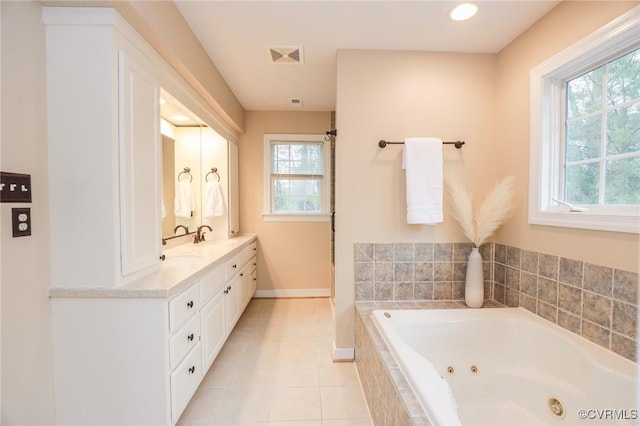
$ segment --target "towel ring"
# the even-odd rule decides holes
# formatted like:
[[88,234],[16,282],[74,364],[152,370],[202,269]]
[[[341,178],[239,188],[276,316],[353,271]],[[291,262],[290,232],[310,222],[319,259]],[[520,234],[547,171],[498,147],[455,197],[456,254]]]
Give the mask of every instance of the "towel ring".
[[220,181],[220,176],[216,167],[212,167],[210,172],[207,173],[205,177],[205,182],[210,182],[208,181],[208,177],[210,174],[214,174],[217,175],[218,181],[219,183]]
[[184,167],[183,171],[179,173],[177,178],[178,182],[180,182],[180,178],[182,174],[187,174],[189,177],[189,182],[192,182],[193,178],[193,177],[190,172],[192,170],[188,167]]

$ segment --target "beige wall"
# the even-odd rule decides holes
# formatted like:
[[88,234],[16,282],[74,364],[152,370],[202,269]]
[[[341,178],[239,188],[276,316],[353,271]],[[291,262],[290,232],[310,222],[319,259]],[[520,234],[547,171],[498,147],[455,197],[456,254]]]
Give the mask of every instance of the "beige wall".
[[397,140],[412,136],[436,136],[448,141],[463,140],[467,143],[460,151],[449,145],[443,147],[445,173],[455,173],[461,177],[475,194],[485,193],[496,180],[498,162],[495,126],[496,55],[378,51],[338,51],[336,125],[338,132],[336,152],[336,345],[339,349],[353,347],[353,318],[352,307],[354,296],[353,250],[355,242],[440,242],[465,241],[458,227],[445,211],[444,223],[436,226],[407,224],[404,173],[401,169],[401,146],[393,145],[380,149],[377,145],[378,139]]
[[[54,405],[52,359],[51,310],[47,292],[50,284],[49,223],[47,176],[47,150],[45,86],[45,39],[39,4],[33,2],[4,2],[0,3],[2,10],[2,72],[2,121],[0,169],[4,171],[32,174],[33,204],[0,203],[1,223],[1,262],[2,304],[1,308],[2,340],[2,424],[41,425],[54,424]],[[11,207],[31,207],[33,235],[28,237],[11,238]]]
[[258,234],[260,248],[258,263],[258,290],[269,291],[322,289],[328,290],[330,282],[330,226],[328,222],[264,222],[263,217],[263,135],[267,133],[314,134],[321,134],[330,129],[330,112],[273,112],[247,111],[246,116],[246,133],[239,138],[240,222],[241,232]]
[[639,240],[637,234],[581,230],[527,224],[529,155],[530,69],[536,66],[622,14],[640,2],[571,2],[563,2],[501,52],[498,56],[498,90],[499,108],[496,120],[500,157],[509,160],[498,162],[498,175],[517,175],[518,190],[516,215],[499,231],[498,240],[506,244],[534,251],[571,258],[630,271],[638,271],[639,259]]

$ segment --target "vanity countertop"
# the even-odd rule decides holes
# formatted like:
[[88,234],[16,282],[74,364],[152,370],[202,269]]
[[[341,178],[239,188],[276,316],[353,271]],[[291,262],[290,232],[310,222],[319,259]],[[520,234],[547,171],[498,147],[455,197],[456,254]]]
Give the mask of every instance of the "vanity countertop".
[[57,287],[49,289],[49,298],[172,298],[194,282],[199,277],[230,258],[242,248],[252,243],[257,237],[252,234],[244,234],[231,239],[208,241],[197,244],[183,244],[164,251],[165,259],[159,269],[132,282],[122,286],[113,288],[81,288]]

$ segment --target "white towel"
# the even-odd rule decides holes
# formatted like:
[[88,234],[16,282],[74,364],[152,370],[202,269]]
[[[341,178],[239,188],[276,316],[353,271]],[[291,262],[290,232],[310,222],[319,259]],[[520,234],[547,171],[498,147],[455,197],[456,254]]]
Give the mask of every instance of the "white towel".
[[434,224],[443,222],[443,175],[442,142],[439,138],[422,137],[418,138],[405,138],[404,143],[402,168],[406,171],[407,224]]
[[190,182],[177,182],[176,187],[174,207],[174,213],[176,217],[180,217],[187,218],[191,217],[192,212],[193,202]]
[[203,217],[207,218],[224,215],[226,212],[225,204],[221,186],[219,182],[214,181],[206,183],[205,198],[203,208]]

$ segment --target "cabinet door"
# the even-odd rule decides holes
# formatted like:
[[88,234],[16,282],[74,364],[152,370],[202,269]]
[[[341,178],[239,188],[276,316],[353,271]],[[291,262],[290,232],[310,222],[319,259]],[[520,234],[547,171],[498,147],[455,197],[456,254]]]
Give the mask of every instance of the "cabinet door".
[[228,160],[228,165],[229,175],[228,182],[229,186],[228,191],[228,199],[229,237],[236,237],[239,233],[239,199],[238,201],[239,191],[238,162],[238,147],[233,143],[229,141]]
[[205,371],[210,367],[221,348],[227,336],[225,325],[225,316],[224,301],[226,295],[223,291],[219,291],[206,305],[201,312],[203,336],[203,353],[204,367]]
[[229,281],[226,288],[225,301],[225,311],[226,327],[227,333],[230,333],[239,318],[239,303],[238,299],[240,283],[239,275],[237,275]]
[[119,119],[119,186],[121,234],[121,271],[124,276],[159,264],[161,234],[160,236],[160,163],[159,84],[150,72],[154,68],[143,56],[134,51],[130,52],[119,51],[118,61],[119,69],[118,83]]

